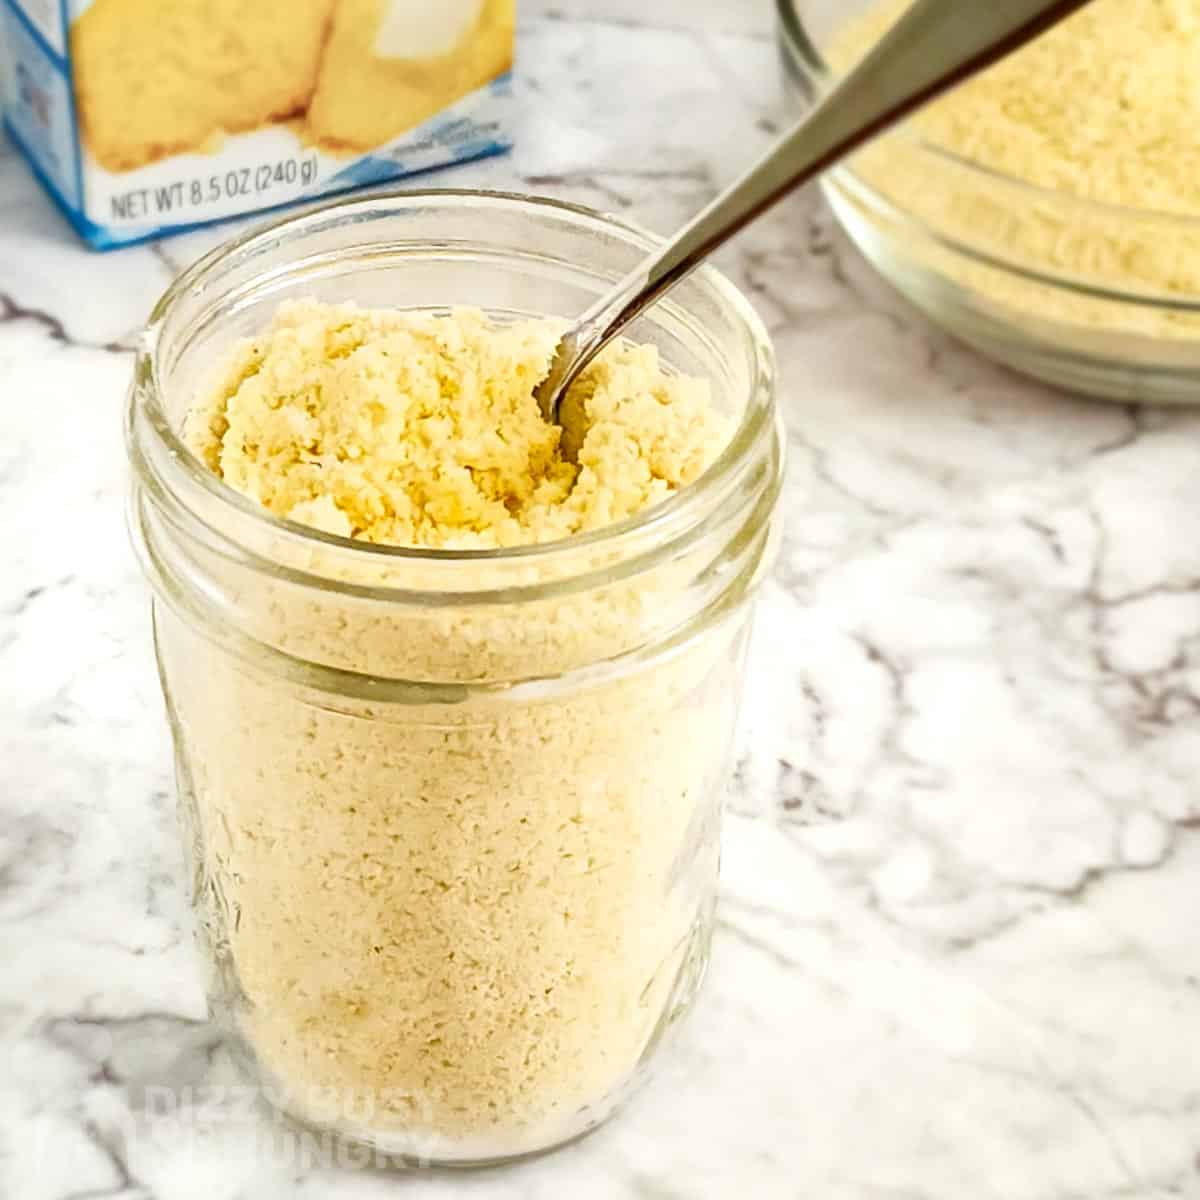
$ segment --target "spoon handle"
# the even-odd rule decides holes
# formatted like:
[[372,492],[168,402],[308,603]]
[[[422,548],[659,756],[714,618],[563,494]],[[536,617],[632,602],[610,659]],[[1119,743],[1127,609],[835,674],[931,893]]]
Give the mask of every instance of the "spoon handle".
[[680,233],[656,251],[580,317],[562,341],[551,372],[538,390],[552,408],[584,365],[637,316],[701,263],[711,252],[792,189],[808,181],[854,149],[941,92],[1010,53],[1080,7],[1089,0],[917,0],[869,53],[751,168],[700,212]]

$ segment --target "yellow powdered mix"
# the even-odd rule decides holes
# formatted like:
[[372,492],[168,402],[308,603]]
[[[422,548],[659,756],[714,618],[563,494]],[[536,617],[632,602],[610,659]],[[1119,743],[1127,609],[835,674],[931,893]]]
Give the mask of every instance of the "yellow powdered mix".
[[[740,688],[750,571],[729,563],[718,533],[629,577],[607,578],[612,546],[563,546],[586,589],[509,599],[496,583],[540,584],[548,565],[512,559],[517,578],[477,559],[453,562],[455,584],[489,598],[423,603],[303,586],[220,555],[204,559],[214,593],[232,602],[221,620],[255,639],[238,654],[214,648],[202,622],[158,605],[156,639],[179,751],[179,783],[215,1013],[231,1024],[292,1112],[361,1139],[443,1159],[486,1158],[543,1149],[600,1121],[623,1096],[657,1037],[690,1005],[706,957],[717,871],[717,815]],[[651,346],[614,345],[585,373],[578,390],[589,423],[578,466],[564,461],[531,396],[560,328],[547,320],[498,325],[472,309],[427,316],[305,302],[286,305],[262,335],[238,345],[194,405],[184,435],[215,474],[274,513],[368,542],[447,548],[507,546],[564,538],[640,511],[696,479],[723,447],[727,431],[702,382],[665,372]],[[438,590],[448,566],[278,538],[261,528],[261,551],[334,581]],[[294,674],[297,661],[401,683],[402,698]],[[738,555],[764,554],[764,529]],[[422,682],[450,684],[440,697]]]
[[697,478],[725,440],[725,424],[710,405],[707,382],[663,372],[654,346],[620,343],[594,361],[576,385],[588,426],[575,466],[559,453],[559,429],[543,420],[532,392],[547,370],[561,326],[540,320],[500,326],[469,308],[438,316],[295,301],[283,307],[266,333],[239,346],[222,378],[191,415],[186,433],[193,448],[225,482],[278,515],[333,533],[376,543],[458,549],[501,547],[549,541],[601,527],[641,511]]
[[[1200,218],[1200,0],[1095,0],[1058,27],[914,116],[909,127],[927,142],[1007,176],[1089,202]],[[1116,289],[1179,296],[1200,296],[1200,232],[1176,226],[1135,225],[1114,214],[1043,202],[948,166],[940,170],[906,132],[881,139],[857,160],[856,170],[898,205],[942,233],[1033,267]],[[1081,324],[1112,325],[1154,335],[1195,336],[1200,328],[1175,313],[1122,310],[1089,297],[1061,294],[946,259],[938,267],[1019,310]],[[833,41],[827,56],[839,71],[854,63],[906,9],[908,0],[885,0],[848,25]]]

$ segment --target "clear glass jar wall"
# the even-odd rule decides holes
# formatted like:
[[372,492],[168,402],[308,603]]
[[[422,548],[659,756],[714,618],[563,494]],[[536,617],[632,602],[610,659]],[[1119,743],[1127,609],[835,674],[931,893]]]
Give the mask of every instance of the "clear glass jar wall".
[[729,448],[700,482],[648,513],[594,534],[519,550],[458,553],[362,545],[277,520],[225,487],[183,448],[176,433],[194,391],[229,342],[261,327],[280,300],[297,296],[430,310],[468,302],[501,317],[575,314],[650,245],[645,235],[584,210],[505,195],[411,193],[331,204],[229,245],[182,276],[157,309],[138,360],[129,414],[135,540],[154,590],[156,649],[176,747],[180,804],[215,1018],[228,1028],[248,1068],[297,1119],[392,1153],[443,1163],[488,1162],[536,1152],[570,1139],[605,1119],[640,1079],[663,1035],[690,1006],[707,959],[717,874],[719,809],[740,693],[750,600],[769,560],[782,456],[767,338],[744,300],[714,272],[701,270],[629,333],[657,345],[673,368],[711,378],[715,402],[736,426]]

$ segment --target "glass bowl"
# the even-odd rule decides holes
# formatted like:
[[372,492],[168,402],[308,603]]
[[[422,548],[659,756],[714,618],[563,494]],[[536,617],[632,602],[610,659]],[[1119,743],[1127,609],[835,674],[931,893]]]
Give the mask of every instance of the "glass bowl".
[[[1100,398],[1124,402],[1188,404],[1200,397],[1200,218],[1104,205],[1033,185],[963,159],[902,127],[826,174],[821,185],[840,225],[877,270],[935,323],[988,356],[1032,377]],[[781,56],[788,93],[800,111],[837,78],[824,53],[840,29],[872,5],[874,0],[777,0]]]

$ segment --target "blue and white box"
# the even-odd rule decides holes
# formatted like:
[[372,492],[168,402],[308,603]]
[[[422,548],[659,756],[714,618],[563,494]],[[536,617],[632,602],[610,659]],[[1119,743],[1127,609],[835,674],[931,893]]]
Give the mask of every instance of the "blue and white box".
[[515,36],[515,0],[0,0],[0,44],[9,59],[0,73],[5,124],[12,138],[82,237],[96,248],[110,248],[245,213],[271,208],[503,151],[510,147],[511,67]]

